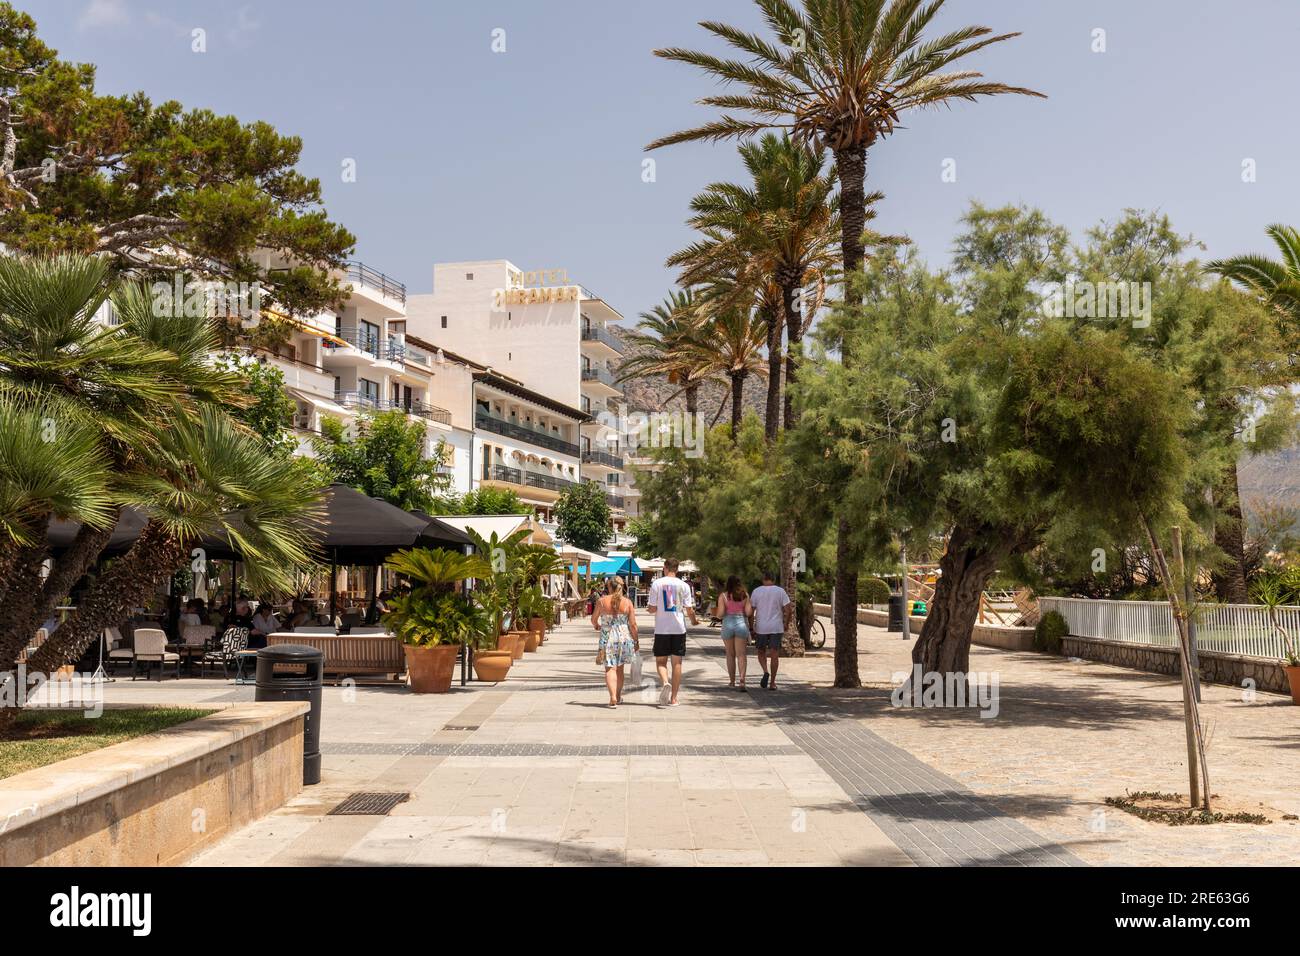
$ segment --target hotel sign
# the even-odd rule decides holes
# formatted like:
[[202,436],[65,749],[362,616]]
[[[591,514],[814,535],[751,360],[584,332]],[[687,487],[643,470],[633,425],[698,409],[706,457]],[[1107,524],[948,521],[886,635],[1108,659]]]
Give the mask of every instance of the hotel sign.
[[520,305],[580,301],[582,295],[580,286],[569,284],[566,269],[552,269],[510,273],[508,288],[493,290],[493,308],[499,309],[507,305]]

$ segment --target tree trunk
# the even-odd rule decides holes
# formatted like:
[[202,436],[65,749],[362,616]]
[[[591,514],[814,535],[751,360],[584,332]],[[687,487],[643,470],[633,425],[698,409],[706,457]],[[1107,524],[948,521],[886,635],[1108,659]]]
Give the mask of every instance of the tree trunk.
[[765,439],[768,444],[774,443],[780,426],[781,404],[781,369],[782,353],[781,344],[782,324],[781,315],[769,313],[765,320],[767,334],[768,376],[765,411]]
[[975,542],[975,535],[959,525],[953,531],[946,551],[940,560],[940,572],[933,597],[928,606],[925,622],[912,652],[912,661],[920,666],[923,674],[967,674],[969,670],[969,651],[974,627],[978,619],[981,595],[997,568],[1000,552]]
[[1140,519],[1147,536],[1154,564],[1170,605],[1177,631],[1180,662],[1180,672],[1184,711],[1184,725],[1187,744],[1190,800],[1193,806],[1199,804],[1206,813],[1211,812],[1211,792],[1204,733],[1199,717],[1199,708],[1194,692],[1186,614],[1178,590],[1180,582],[1175,582],[1162,549],[1151,525],[1145,514],[1141,514]]
[[159,525],[150,522],[127,553],[116,561],[93,585],[78,608],[36,652],[29,662],[29,670],[52,673],[63,665],[76,661],[100,636],[104,628],[119,625],[129,617],[132,609],[145,603],[172,574],[186,562],[188,548]]
[[692,416],[698,414],[698,403],[699,383],[687,385],[684,391],[687,413]]
[[790,431],[796,424],[791,392],[791,388],[796,378],[798,358],[795,353],[801,342],[804,330],[803,325],[804,318],[800,309],[796,307],[796,297],[803,278],[801,273],[782,283],[782,294],[786,331],[785,378],[783,408],[785,429]]
[[[858,570],[861,560],[853,541],[848,516],[840,515],[837,524],[836,563],[834,595],[835,609],[835,687],[856,688],[861,686],[857,658],[857,600]],[[836,159],[841,191],[840,203],[842,260],[845,276],[843,299],[846,308],[852,309],[861,305],[861,291],[855,281],[863,260],[863,235],[865,227],[865,147],[838,149]],[[841,343],[841,361],[846,365],[852,361],[846,343]]]
[[743,392],[746,369],[733,370],[729,373],[731,381],[731,432],[733,443],[738,441],[742,418],[743,408]]
[[[781,558],[780,583],[790,600],[792,607],[798,608],[797,577],[793,567],[793,555],[796,539],[795,525],[788,522],[781,532]],[[795,615],[791,614],[790,621],[783,631],[783,657],[803,657],[805,652],[805,647]]]
[[1243,511],[1240,503],[1238,470],[1235,461],[1231,468],[1225,471],[1213,493],[1216,506],[1214,529],[1214,542],[1226,554],[1226,563],[1214,570],[1212,580],[1217,599],[1225,603],[1249,603],[1247,583]]

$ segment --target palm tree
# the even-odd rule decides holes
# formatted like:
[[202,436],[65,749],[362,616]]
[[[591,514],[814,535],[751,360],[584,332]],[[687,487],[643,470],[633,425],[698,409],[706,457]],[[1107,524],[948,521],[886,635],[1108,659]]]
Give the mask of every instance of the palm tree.
[[[789,137],[770,134],[755,143],[742,144],[739,151],[752,185],[714,183],[693,199],[691,224],[705,237],[669,258],[668,265],[682,268],[679,281],[686,285],[701,284],[720,272],[736,274],[736,283],[747,282],[764,290],[769,371],[765,431],[768,442],[774,441],[781,414],[781,331],[784,327],[790,348],[796,346],[806,329],[805,310],[801,309],[800,294],[809,278],[823,279],[834,270],[839,229],[833,172],[825,172],[822,153],[794,143]],[[787,354],[787,380],[797,361]],[[787,407],[786,426],[793,425],[793,412]]]
[[[237,376],[208,361],[215,339],[210,323],[155,312],[146,288],[127,285],[112,296],[120,325],[104,329],[94,317],[112,289],[107,264],[95,258],[0,258],[0,400],[42,410],[60,436],[55,443],[70,473],[85,466],[75,436],[88,434],[108,473],[96,512],[87,510],[74,542],[60,555],[50,555],[43,530],[50,517],[78,517],[52,496],[28,509],[23,519],[29,534],[11,536],[0,569],[0,591],[5,594],[6,619],[0,627],[0,656],[6,665],[101,554],[124,505],[134,506],[150,519],[131,549],[100,577],[75,612],[30,660],[33,668],[51,671],[82,654],[105,626],[115,624],[159,587],[183,562],[191,545],[207,534],[223,536],[243,549],[252,580],[281,581],[292,565],[308,562],[313,504],[319,492],[299,462],[269,460],[263,441],[225,411],[249,403]],[[0,500],[14,501],[19,484],[1,475]],[[48,559],[52,568],[43,581],[33,573]],[[45,450],[34,446],[28,452],[39,458]]]
[[[994,35],[989,27],[967,26],[925,42],[923,35],[945,0],[803,0],[800,10],[787,0],[755,0],[776,42],[723,23],[707,21],[700,25],[744,55],[743,61],[680,48],[660,49],[655,55],[696,66],[723,83],[741,89],[703,97],[699,103],[728,111],[717,120],[654,140],[648,150],[683,142],[749,138],[770,129],[788,129],[797,141],[831,151],[840,185],[841,260],[846,277],[856,276],[863,262],[867,201],[865,186],[867,149],[894,132],[906,111],[999,94],[1043,95],[1032,90],[988,81],[978,71],[944,71],[960,58],[1019,34]],[[852,542],[848,516],[841,516],[838,530],[835,591],[836,686],[857,688],[856,605],[858,554]],[[845,282],[844,305],[859,306],[863,296],[854,281]]]
[[688,414],[695,415],[698,411],[699,387],[715,375],[701,364],[699,353],[689,348],[699,335],[701,323],[697,295],[693,289],[674,290],[662,303],[641,314],[636,330],[624,336],[637,352],[624,360],[619,371],[618,381],[657,375],[665,376],[670,384],[680,386],[670,399],[684,393]]
[[767,324],[759,312],[729,306],[716,312],[709,309],[709,300],[705,299],[704,311],[705,319],[697,337],[685,344],[684,350],[708,375],[724,374],[730,383],[731,425],[733,443],[737,441],[744,408],[743,390],[746,379],[751,375],[764,376],[768,374],[762,354],[766,342]]
[[1257,298],[1277,313],[1292,353],[1300,351],[1300,230],[1279,224],[1271,224],[1266,230],[1281,255],[1281,262],[1264,256],[1247,254],[1209,262],[1207,271],[1218,274]]

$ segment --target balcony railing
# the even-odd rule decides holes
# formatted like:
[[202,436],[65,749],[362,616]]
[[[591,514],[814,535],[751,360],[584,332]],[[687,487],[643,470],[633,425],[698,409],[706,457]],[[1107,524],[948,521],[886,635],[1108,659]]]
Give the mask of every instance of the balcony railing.
[[620,354],[624,354],[624,346],[603,326],[591,325],[583,328],[581,334],[582,342],[601,342]]
[[619,470],[623,469],[624,463],[622,458],[603,451],[588,450],[583,452],[582,461],[585,464],[602,465]]
[[[377,359],[381,356],[381,350],[386,354],[387,346],[379,335],[353,329],[341,332],[334,337],[343,340],[348,346],[366,353]],[[330,340],[322,340],[327,352],[346,347]]]
[[492,464],[484,467],[483,474],[484,480],[493,480],[528,487],[533,487],[558,492],[562,492],[576,483],[548,475],[538,474],[502,465]]
[[622,392],[622,387],[616,380],[615,375],[606,368],[599,366],[582,367],[580,379],[584,382],[599,382]]
[[387,297],[398,300],[405,306],[406,300],[406,288],[404,284],[357,261],[348,261],[347,266],[347,278],[350,282],[375,289]]
[[607,492],[606,497],[608,503],[611,507],[621,509],[625,508],[625,497]]
[[384,399],[375,398],[367,394],[355,391],[343,391],[335,393],[335,402],[347,408],[362,408],[377,411],[399,410],[411,415],[449,425],[451,424],[451,413],[447,410],[417,400],[396,402]]
[[476,427],[498,434],[576,457],[580,455],[579,446],[542,431],[517,424],[479,411],[475,418]]

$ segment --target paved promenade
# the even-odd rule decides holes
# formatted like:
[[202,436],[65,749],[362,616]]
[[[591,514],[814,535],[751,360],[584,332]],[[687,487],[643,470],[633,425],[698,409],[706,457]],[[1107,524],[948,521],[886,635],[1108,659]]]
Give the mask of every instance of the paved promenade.
[[[558,629],[538,653],[526,655],[503,684],[455,686],[450,694],[414,696],[399,688],[326,688],[323,726],[324,780],[278,811],[223,839],[193,861],[199,865],[552,865],[1051,865],[1167,863],[1295,862],[1300,856],[1300,824],[1286,820],[1267,826],[1165,827],[1104,808],[1104,797],[1131,789],[1179,789],[1177,682],[1109,667],[976,647],[971,668],[1001,674],[999,717],[982,721],[976,712],[890,708],[891,673],[907,669],[909,645],[877,628],[859,629],[863,691],[833,691],[828,653],[782,662],[782,691],[759,690],[752,656],[750,693],[729,691],[717,631],[699,627],[691,634],[680,706],[659,708],[652,660],[647,656],[644,689],[629,688],[623,708],[609,710],[589,624],[575,622]],[[1259,792],[1282,811],[1295,807],[1297,710],[1266,694],[1247,706],[1232,689],[1206,688],[1217,793]],[[252,687],[188,680],[163,684],[123,681],[107,686],[108,700],[190,702],[252,699]],[[410,793],[388,816],[327,816],[327,812],[358,790]]]

